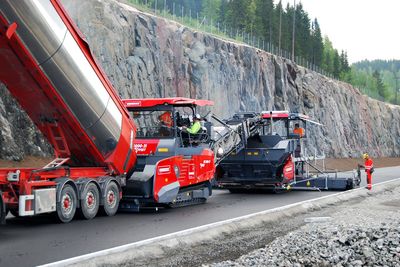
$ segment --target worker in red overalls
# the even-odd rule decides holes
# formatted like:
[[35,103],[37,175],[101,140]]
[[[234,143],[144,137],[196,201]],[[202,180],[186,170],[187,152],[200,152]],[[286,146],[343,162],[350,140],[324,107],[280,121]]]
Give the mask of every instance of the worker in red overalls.
[[366,153],[363,154],[363,158],[365,161],[364,166],[367,177],[367,189],[370,190],[372,189],[372,174],[374,170],[373,165],[373,160],[369,157],[370,156]]

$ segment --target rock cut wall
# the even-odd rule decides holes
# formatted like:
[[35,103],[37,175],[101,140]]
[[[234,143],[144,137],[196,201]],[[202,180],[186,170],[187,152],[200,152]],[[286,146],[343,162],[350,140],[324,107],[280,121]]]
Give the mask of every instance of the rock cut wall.
[[[179,96],[215,100],[214,113],[225,118],[238,111],[285,110],[304,113],[324,124],[322,128],[311,127],[308,131],[310,142],[319,152],[331,157],[359,156],[362,152],[367,151],[374,156],[400,156],[400,111],[399,107],[380,102],[361,95],[359,91],[348,84],[331,79],[297,65],[289,60],[280,58],[255,48],[225,40],[190,29],[177,23],[143,13],[125,4],[110,0],[61,0],[67,11],[87,38],[93,52],[122,98],[163,97]],[[25,144],[30,148],[22,154],[33,153],[39,143]],[[3,159],[8,155],[5,151],[12,151],[16,148],[5,146],[0,155]],[[15,132],[11,129],[14,139],[26,133]],[[8,110],[14,105],[1,105],[2,109]]]

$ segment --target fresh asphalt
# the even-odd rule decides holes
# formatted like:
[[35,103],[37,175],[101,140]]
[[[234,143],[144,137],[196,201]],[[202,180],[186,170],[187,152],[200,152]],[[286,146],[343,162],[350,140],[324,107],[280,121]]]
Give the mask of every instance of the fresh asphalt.
[[[232,194],[224,190],[216,190],[206,204],[173,209],[155,211],[151,210],[139,213],[120,213],[113,217],[97,217],[90,221],[77,219],[68,224],[59,224],[50,216],[44,216],[29,218],[15,218],[9,215],[7,221],[7,225],[0,227],[0,266],[33,266],[52,262],[130,243],[195,227],[241,216],[286,205],[335,193],[323,191],[293,191],[281,194]],[[400,177],[400,166],[377,169],[373,176],[373,182],[382,182]],[[364,172],[361,186],[365,186],[365,176]]]

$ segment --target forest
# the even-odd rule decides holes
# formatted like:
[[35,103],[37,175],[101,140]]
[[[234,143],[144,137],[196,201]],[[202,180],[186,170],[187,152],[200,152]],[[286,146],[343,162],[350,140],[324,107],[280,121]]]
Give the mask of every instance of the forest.
[[400,104],[400,98],[399,92],[400,84],[400,60],[364,60],[351,65],[351,75],[348,75],[351,79],[350,83],[358,88],[362,88],[362,91],[372,97],[394,104]]
[[133,4],[144,6],[161,14],[169,14],[174,17],[189,17],[201,22],[196,25],[209,25],[218,27],[218,31],[231,37],[233,32],[235,38],[256,46],[258,39],[258,48],[261,40],[267,51],[284,56],[295,61],[299,64],[313,69],[331,77],[347,82],[360,89],[363,93],[380,100],[397,104],[397,94],[395,88],[399,88],[400,67],[399,61],[393,60],[387,61],[383,60],[365,61],[349,64],[347,52],[335,49],[328,36],[322,36],[322,32],[317,18],[311,18],[301,4],[283,6],[281,1],[265,0],[128,0]]

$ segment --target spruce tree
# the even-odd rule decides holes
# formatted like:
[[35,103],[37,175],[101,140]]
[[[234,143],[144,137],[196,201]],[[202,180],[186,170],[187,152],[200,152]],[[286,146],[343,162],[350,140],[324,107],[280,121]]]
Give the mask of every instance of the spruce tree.
[[295,32],[296,36],[295,37],[295,54],[304,58],[309,58],[312,50],[310,32],[311,32],[310,27],[310,20],[307,14],[304,10],[302,5],[301,3],[296,6],[296,19],[295,23],[296,27]]
[[273,10],[272,30],[272,31],[274,34],[273,42],[276,47],[278,47],[278,49],[282,49],[282,32],[283,16],[284,16],[283,12],[282,4],[281,0],[280,0]]
[[316,65],[320,66],[322,65],[323,51],[324,48],[323,43],[321,32],[321,30],[317,19],[315,17],[315,19],[312,24],[312,43],[311,62]]
[[324,40],[323,54],[322,63],[322,68],[327,72],[331,74],[333,74],[333,49],[332,44],[328,37],[326,36],[325,35]]
[[340,76],[341,68],[340,64],[340,60],[339,55],[337,50],[335,48],[333,56],[333,74],[335,78],[339,78]]
[[282,41],[283,39],[283,48],[288,51],[291,51],[292,43],[292,34],[293,22],[294,8],[287,4],[284,14],[283,18],[284,18],[283,26],[282,31],[284,33],[283,36]]
[[205,17],[210,21],[216,22],[219,21],[221,5],[221,0],[204,0],[202,1],[201,2],[202,8],[201,13],[201,17]]
[[273,1],[271,0],[254,0],[255,6],[255,31],[258,36],[263,38],[265,40],[270,43],[273,43],[274,40],[277,34],[278,33],[274,33],[273,28],[273,18],[274,10]]
[[249,1],[243,0],[232,0],[227,2],[225,16],[224,21],[228,26],[233,28],[233,29],[241,31],[240,33],[244,30],[246,29],[247,25],[249,25],[248,16]]
[[373,76],[376,82],[376,89],[380,97],[385,98],[386,92],[385,93],[386,89],[385,86],[383,82],[380,74],[378,70],[376,70],[373,72]]

